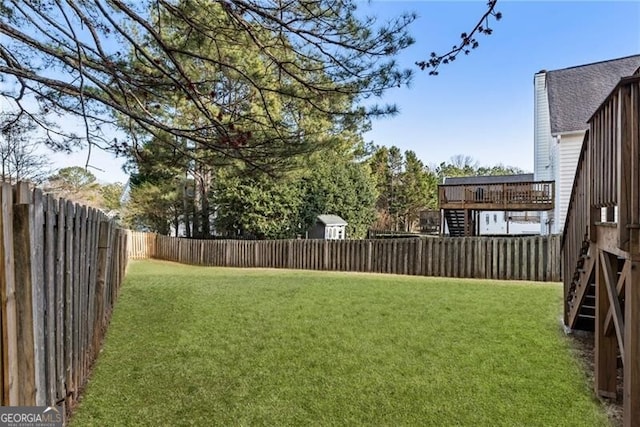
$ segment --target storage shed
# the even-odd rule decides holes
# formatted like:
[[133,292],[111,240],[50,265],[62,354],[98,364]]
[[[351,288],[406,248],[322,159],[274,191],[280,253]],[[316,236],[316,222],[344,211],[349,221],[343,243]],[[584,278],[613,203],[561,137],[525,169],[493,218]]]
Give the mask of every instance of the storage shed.
[[309,231],[308,236],[309,238],[314,239],[341,240],[346,238],[346,230],[347,222],[339,216],[328,214],[317,216],[316,222]]

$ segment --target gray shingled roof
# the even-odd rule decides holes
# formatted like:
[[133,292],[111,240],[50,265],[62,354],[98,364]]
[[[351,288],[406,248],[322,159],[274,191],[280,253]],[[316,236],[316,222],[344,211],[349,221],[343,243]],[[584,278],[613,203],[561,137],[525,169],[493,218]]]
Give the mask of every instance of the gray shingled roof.
[[640,54],[623,58],[546,72],[546,81],[549,100],[551,134],[557,134],[566,132],[587,130],[588,126],[586,122],[618,83],[622,77],[631,76],[640,66]]
[[317,219],[321,222],[326,225],[347,225],[347,222],[339,216],[335,215],[325,214],[323,215],[318,215]]
[[479,185],[498,184],[507,183],[530,182],[534,181],[534,174],[519,174],[515,175],[487,176],[450,177],[445,177],[444,184],[447,185]]

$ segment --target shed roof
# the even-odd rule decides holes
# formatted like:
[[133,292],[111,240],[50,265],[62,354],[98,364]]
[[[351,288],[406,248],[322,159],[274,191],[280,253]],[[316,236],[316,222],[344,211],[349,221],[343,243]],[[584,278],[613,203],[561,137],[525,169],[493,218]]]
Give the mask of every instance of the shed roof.
[[588,128],[587,121],[622,78],[632,75],[640,66],[640,55],[626,57],[546,72],[546,80],[549,105],[551,131],[554,135],[567,132],[582,131]]
[[505,175],[481,176],[455,177],[445,177],[444,182],[445,185],[479,185],[498,184],[507,183],[530,182],[534,181],[534,174],[529,173],[527,174]]
[[325,215],[318,215],[317,220],[321,222],[325,225],[348,225],[348,224],[344,219],[337,215],[327,214],[323,214]]

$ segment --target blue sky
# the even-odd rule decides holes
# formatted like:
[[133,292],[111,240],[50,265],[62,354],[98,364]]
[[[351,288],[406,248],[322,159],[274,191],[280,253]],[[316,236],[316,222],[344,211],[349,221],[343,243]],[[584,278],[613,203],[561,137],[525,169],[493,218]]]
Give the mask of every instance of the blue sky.
[[[640,2],[546,1],[499,1],[496,9],[503,13],[503,19],[491,25],[495,32],[490,36],[479,36],[480,47],[469,55],[441,68],[439,76],[430,76],[425,72],[417,72],[411,87],[390,91],[383,101],[397,104],[401,110],[399,116],[374,122],[372,131],[364,136],[378,145],[395,145],[404,150],[414,150],[426,164],[438,164],[458,154],[469,155],[484,165],[502,164],[517,166],[528,171],[533,171],[533,75],[543,69],[552,70],[640,53]],[[485,2],[377,1],[367,8],[385,15],[404,11],[416,11],[420,17],[414,24],[412,33],[417,42],[398,58],[403,65],[410,66],[416,61],[427,57],[431,51],[442,52],[457,42],[461,32],[470,31],[485,9]]]
[[[552,70],[640,53],[640,2],[550,1],[512,1],[499,0],[497,9],[503,13],[503,20],[492,24],[494,32],[491,36],[479,36],[480,47],[471,54],[441,68],[439,77],[418,70],[410,87],[389,91],[379,103],[396,103],[401,110],[398,116],[374,121],[372,129],[364,138],[379,145],[395,145],[404,150],[414,150],[425,164],[438,164],[458,154],[469,155],[484,165],[502,164],[516,166],[528,171],[533,170],[533,74],[542,69]],[[485,10],[485,0],[440,2],[426,1],[383,1],[361,2],[362,12],[379,15],[383,19],[405,11],[416,11],[419,17],[410,30],[417,42],[401,54],[398,60],[404,67],[415,67],[414,62],[427,58],[431,51],[443,52],[459,41],[460,33],[470,31]],[[93,170],[100,180],[108,182],[125,182],[127,177],[121,170],[121,162],[104,153],[94,153],[91,163],[104,171]],[[55,155],[53,159],[57,167],[85,164],[86,153],[71,155]]]

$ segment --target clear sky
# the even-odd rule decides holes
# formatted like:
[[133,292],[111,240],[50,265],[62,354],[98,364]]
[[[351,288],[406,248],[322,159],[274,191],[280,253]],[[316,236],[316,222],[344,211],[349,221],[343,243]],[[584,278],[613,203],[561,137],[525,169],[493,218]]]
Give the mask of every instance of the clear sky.
[[[426,164],[438,164],[458,154],[470,155],[484,165],[505,164],[519,167],[527,171],[533,171],[533,75],[542,69],[551,70],[627,56],[640,53],[640,1],[613,2],[573,1],[499,1],[496,10],[503,12],[503,20],[490,24],[495,32],[490,36],[479,36],[480,47],[468,56],[460,56],[453,64],[441,65],[439,76],[429,76],[427,72],[418,71],[411,87],[389,92],[383,101],[397,104],[401,110],[398,116],[373,123],[373,130],[364,137],[381,145],[395,145],[404,150],[414,150]],[[418,60],[427,58],[431,51],[444,52],[459,41],[460,33],[470,31],[485,9],[485,2],[377,1],[368,8],[384,14],[391,14],[401,10],[416,11],[420,17],[414,24],[412,32],[417,42],[399,57],[403,65],[410,66]]]
[[[478,36],[480,47],[469,55],[441,68],[439,77],[418,70],[413,63],[428,58],[430,51],[443,52],[458,42],[461,33],[470,31],[485,10],[485,1],[362,1],[360,5],[365,13],[378,15],[384,19],[404,11],[416,11],[419,17],[410,30],[417,42],[399,56],[398,61],[405,67],[415,67],[417,71],[411,87],[389,91],[379,103],[396,103],[401,110],[398,116],[374,121],[372,130],[364,138],[379,145],[395,145],[404,150],[414,150],[425,164],[438,164],[458,154],[469,155],[484,165],[506,164],[533,171],[533,75],[543,69],[552,70],[632,55],[640,53],[640,1],[512,1],[498,0],[497,10],[504,14],[500,22],[492,21],[493,36]],[[108,182],[125,182],[127,177],[121,170],[121,161],[114,160],[110,154],[94,153],[91,164],[105,171],[93,170],[100,180]],[[71,155],[56,155],[51,158],[57,167],[85,164],[86,153]]]

